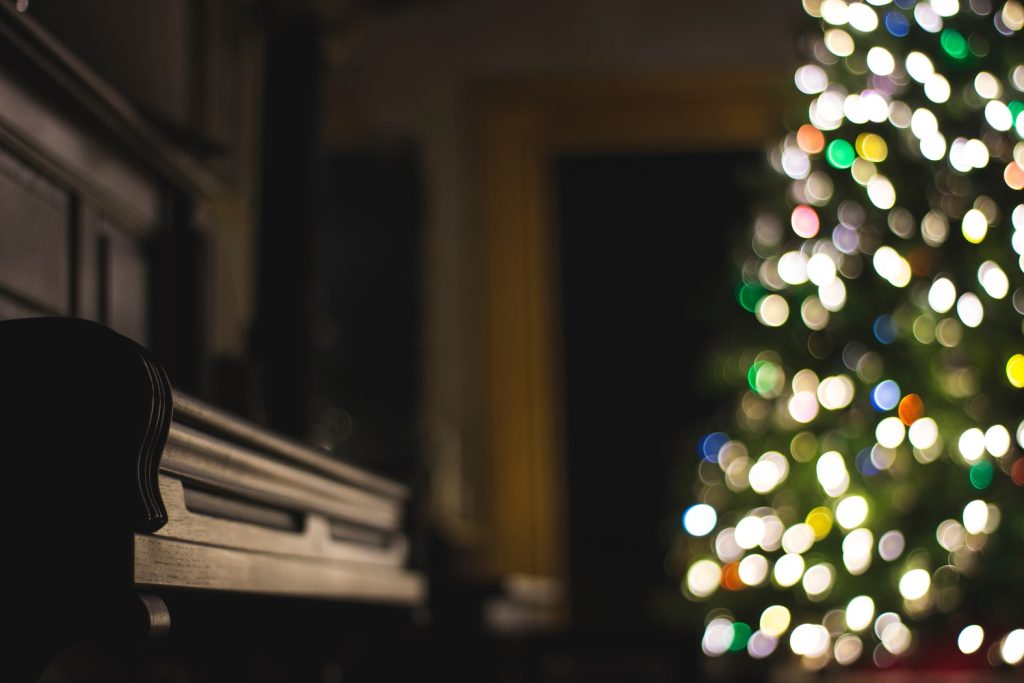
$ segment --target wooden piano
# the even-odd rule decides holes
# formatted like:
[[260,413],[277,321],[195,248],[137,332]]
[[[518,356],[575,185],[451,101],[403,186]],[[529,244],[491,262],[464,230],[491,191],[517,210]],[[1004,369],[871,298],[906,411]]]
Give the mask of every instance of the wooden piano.
[[425,600],[423,576],[406,568],[408,542],[402,524],[407,488],[306,446],[247,423],[174,390],[160,367],[140,345],[98,324],[71,318],[37,318],[0,322],[0,431],[3,435],[6,524],[8,533],[9,600],[27,667],[38,666],[65,643],[92,629],[130,627],[151,633],[166,632],[174,617],[162,597],[167,592],[272,596],[414,607]]

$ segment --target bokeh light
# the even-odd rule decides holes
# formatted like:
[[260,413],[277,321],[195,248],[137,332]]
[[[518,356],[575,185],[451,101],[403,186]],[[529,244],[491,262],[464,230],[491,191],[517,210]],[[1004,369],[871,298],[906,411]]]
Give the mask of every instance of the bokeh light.
[[700,537],[705,536],[711,532],[717,523],[717,513],[712,506],[705,504],[697,504],[688,508],[683,515],[682,522],[686,532],[693,536]]

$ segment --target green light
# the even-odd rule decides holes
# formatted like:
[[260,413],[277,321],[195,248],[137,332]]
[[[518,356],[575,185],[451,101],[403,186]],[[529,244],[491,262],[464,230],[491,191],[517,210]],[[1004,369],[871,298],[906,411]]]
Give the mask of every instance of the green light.
[[847,141],[841,139],[837,139],[828,144],[826,151],[826,161],[833,167],[839,169],[845,169],[851,167],[856,157],[856,153],[853,146]]
[[752,634],[752,630],[750,626],[743,622],[737,622],[733,624],[733,636],[728,649],[733,652],[737,652],[745,649],[748,642]]
[[979,490],[985,489],[991,484],[993,477],[994,469],[991,463],[987,461],[982,461],[975,464],[970,468],[969,475],[972,486]]
[[1024,112],[1024,102],[1018,100],[1014,100],[1006,104],[1011,113],[1013,118],[1013,121],[1016,122],[1021,113]]
[[779,378],[779,368],[774,364],[767,361],[757,361],[750,366],[747,374],[748,384],[752,390],[762,395],[768,394],[774,390]]
[[944,51],[950,56],[959,60],[967,57],[969,50],[967,40],[956,30],[948,28],[942,31],[940,38],[940,43]]
[[749,312],[754,312],[756,308],[756,304],[767,291],[762,287],[748,283],[743,283],[738,287],[736,296],[738,301],[743,308]]
[[750,366],[747,374],[748,384],[752,390],[757,391],[757,378],[759,370],[767,363],[764,361],[757,361]]

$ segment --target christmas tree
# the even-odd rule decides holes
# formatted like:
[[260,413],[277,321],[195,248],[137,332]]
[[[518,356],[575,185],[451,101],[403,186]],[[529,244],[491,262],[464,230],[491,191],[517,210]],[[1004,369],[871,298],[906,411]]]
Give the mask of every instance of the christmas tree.
[[800,115],[768,157],[780,183],[773,203],[753,220],[751,247],[741,261],[737,301],[756,321],[742,348],[724,359],[723,375],[737,386],[737,399],[717,430],[700,438],[697,486],[681,517],[681,591],[704,608],[703,651],[707,656],[796,657],[808,670],[841,665],[884,666],[927,659],[949,667],[1017,667],[1024,658],[1024,207],[1024,5],[1017,0],[802,0],[813,27],[802,44],[807,62],[795,71]]

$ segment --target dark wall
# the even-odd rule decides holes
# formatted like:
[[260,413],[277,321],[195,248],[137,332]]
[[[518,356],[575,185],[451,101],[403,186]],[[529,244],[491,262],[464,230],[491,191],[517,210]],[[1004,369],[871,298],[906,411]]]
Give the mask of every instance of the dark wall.
[[571,602],[574,623],[585,629],[625,629],[652,626],[653,593],[670,581],[662,570],[666,548],[659,537],[682,493],[670,491],[671,475],[679,463],[694,458],[690,432],[717,409],[720,400],[706,393],[702,368],[712,344],[735,310],[728,254],[749,211],[738,188],[738,174],[758,160],[755,153],[569,157],[558,162],[565,339]]

